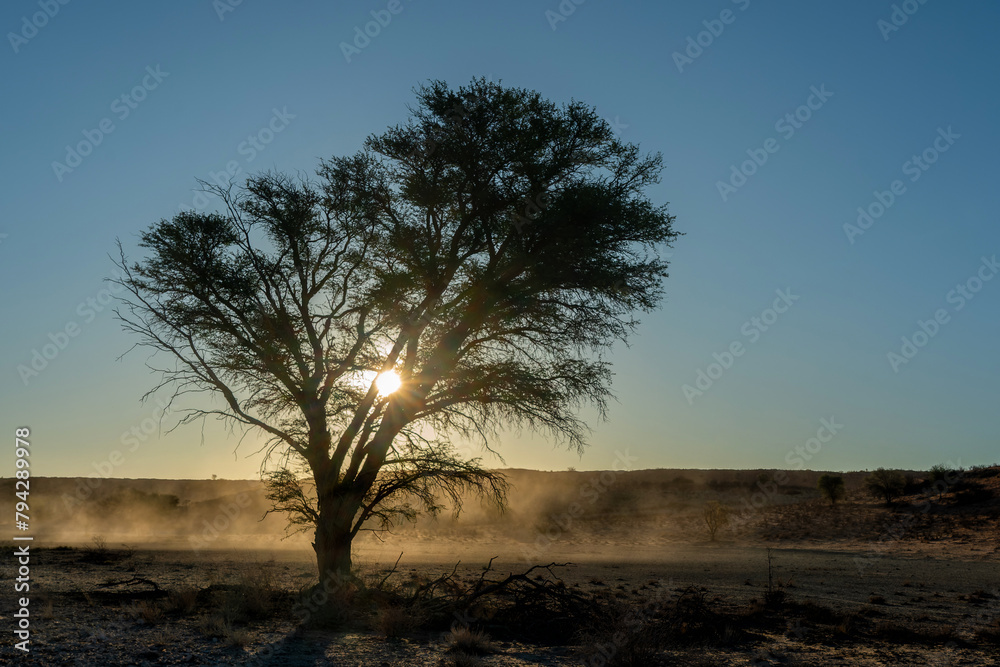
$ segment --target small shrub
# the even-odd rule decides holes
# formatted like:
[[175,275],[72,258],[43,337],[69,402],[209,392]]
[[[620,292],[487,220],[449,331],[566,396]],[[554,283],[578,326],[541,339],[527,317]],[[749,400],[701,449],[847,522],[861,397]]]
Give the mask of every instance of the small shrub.
[[154,631],[149,640],[150,645],[161,648],[174,646],[181,638],[180,634],[173,628],[166,626]]
[[248,630],[242,628],[228,627],[224,633],[223,638],[228,645],[237,648],[243,649],[251,643],[251,636]]
[[238,567],[235,584],[223,593],[221,604],[221,610],[224,617],[229,623],[241,623],[254,619],[265,618],[271,615],[280,595],[274,572],[273,563],[245,562]]
[[641,607],[630,601],[614,599],[608,600],[600,608],[597,615],[584,627],[577,632],[580,645],[579,656],[584,665],[607,665],[611,667],[646,667],[657,664],[657,659],[668,642],[668,627]]
[[200,631],[206,636],[210,638],[216,638],[224,640],[230,646],[241,648],[245,648],[251,642],[251,636],[248,630],[236,627],[221,614],[216,613],[202,619],[197,626]]
[[159,605],[148,601],[141,601],[134,605],[133,610],[135,615],[148,625],[158,625],[163,619],[163,611]]
[[730,510],[717,501],[708,501],[703,508],[703,519],[709,531],[711,541],[715,541],[717,532],[721,528],[728,524],[730,520]]
[[853,634],[858,624],[858,615],[851,613],[842,617],[835,627],[834,630],[834,634],[838,636],[849,636]]
[[383,607],[377,610],[374,620],[374,629],[388,638],[396,638],[404,635],[415,629],[417,625],[412,609],[408,609],[401,607]]
[[201,619],[197,625],[198,629],[206,636],[210,638],[221,638],[225,636],[230,629],[230,625],[221,614],[215,613]]
[[199,591],[198,589],[189,587],[170,592],[167,597],[165,610],[169,613],[175,613],[183,615],[191,614],[197,606]]
[[487,633],[480,631],[475,631],[466,626],[453,626],[446,638],[449,652],[464,653],[474,655],[484,655],[495,651],[495,647]]

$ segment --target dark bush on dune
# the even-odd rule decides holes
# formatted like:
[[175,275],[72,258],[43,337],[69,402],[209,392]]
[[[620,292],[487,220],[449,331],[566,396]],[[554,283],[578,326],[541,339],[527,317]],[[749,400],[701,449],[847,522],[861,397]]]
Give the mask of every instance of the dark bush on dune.
[[822,496],[830,502],[831,506],[845,497],[846,491],[843,477],[841,475],[825,474],[818,479],[817,486]]
[[965,480],[956,489],[954,496],[956,505],[963,506],[988,503],[996,498],[995,494],[989,489],[979,482]]
[[878,468],[864,479],[865,488],[873,497],[883,500],[888,507],[904,492],[906,485],[906,479],[901,471]]
[[106,513],[115,512],[138,513],[153,512],[158,514],[175,512],[181,504],[178,496],[171,494],[148,493],[137,489],[126,488],[116,490],[112,493],[98,500],[96,504],[99,512]]

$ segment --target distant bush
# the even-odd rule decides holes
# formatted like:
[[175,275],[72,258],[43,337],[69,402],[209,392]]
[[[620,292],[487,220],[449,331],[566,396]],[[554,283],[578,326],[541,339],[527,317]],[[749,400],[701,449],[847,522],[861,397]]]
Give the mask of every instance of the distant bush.
[[843,499],[846,494],[846,489],[843,477],[839,475],[825,474],[819,478],[817,486],[823,497],[828,500],[832,507],[839,500]]
[[927,474],[931,482],[944,481],[949,484],[957,471],[943,464],[938,464],[931,467]]
[[707,485],[712,491],[721,492],[732,490],[738,490],[744,488],[746,485],[737,480],[729,479],[713,479],[708,481]]
[[676,491],[681,492],[687,492],[690,488],[694,486],[694,481],[686,476],[678,475],[671,480],[670,485],[675,488]]
[[924,487],[924,480],[915,478],[913,474],[906,474],[904,477],[904,486],[902,495],[910,495],[918,493],[922,491]]
[[880,467],[864,479],[865,489],[875,498],[883,500],[888,507],[902,494],[906,486],[906,480],[903,474],[897,470],[889,470]]
[[943,498],[944,494],[950,491],[957,491],[961,486],[963,482],[962,478],[966,471],[961,468],[953,468],[943,464],[939,464],[931,467],[927,473],[924,482],[924,493],[936,493],[940,501]]
[[709,531],[711,540],[715,541],[717,531],[722,527],[728,524],[730,519],[730,510],[716,501],[710,501],[704,506],[703,513],[703,519]]

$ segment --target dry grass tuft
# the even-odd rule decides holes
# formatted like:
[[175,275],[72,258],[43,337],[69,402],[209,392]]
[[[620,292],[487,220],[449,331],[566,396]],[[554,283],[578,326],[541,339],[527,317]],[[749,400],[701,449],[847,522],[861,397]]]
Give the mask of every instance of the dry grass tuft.
[[446,637],[449,652],[462,653],[473,655],[483,655],[495,652],[496,648],[488,634],[482,631],[475,631],[466,626],[453,626],[451,630]]
[[141,601],[134,604],[132,608],[132,613],[146,624],[152,626],[158,625],[162,621],[164,616],[162,608],[156,603],[149,601]]
[[227,645],[237,648],[244,649],[251,643],[251,635],[249,631],[243,628],[228,627],[226,632],[223,637]]
[[394,606],[380,607],[376,612],[373,621],[373,628],[378,632],[388,638],[397,638],[414,630],[418,625],[413,610]]
[[165,611],[169,613],[174,613],[182,615],[188,615],[194,612],[197,606],[199,593],[197,588],[189,587],[172,591],[168,594],[165,605]]
[[256,619],[268,618],[274,613],[281,598],[281,592],[278,586],[273,562],[247,562],[237,564],[235,581],[224,588],[216,599],[223,617],[228,624],[243,623]]
[[199,631],[207,637],[212,638],[219,638],[224,637],[229,629],[229,625],[225,618],[220,613],[215,613],[201,619],[197,625]]

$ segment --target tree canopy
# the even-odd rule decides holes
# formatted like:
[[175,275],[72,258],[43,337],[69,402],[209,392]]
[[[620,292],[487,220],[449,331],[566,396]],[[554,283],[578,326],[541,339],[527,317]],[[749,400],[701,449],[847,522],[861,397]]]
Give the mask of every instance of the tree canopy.
[[[181,422],[214,415],[268,434],[269,453],[307,468],[315,486],[317,544],[350,538],[372,517],[392,517],[384,510],[391,497],[417,489],[417,498],[471,487],[503,502],[502,477],[454,455],[450,436],[478,437],[487,447],[503,425],[541,430],[574,447],[583,448],[587,429],[577,410],[588,403],[603,413],[610,394],[611,369],[603,356],[615,341],[625,341],[638,323],[635,314],[657,306],[668,267],[657,251],[677,238],[665,205],[653,205],[644,192],[658,181],[663,159],[622,142],[593,109],[578,101],[558,106],[534,92],[479,80],[456,90],[437,80],[419,88],[410,120],[369,138],[357,154],[322,161],[316,179],[269,173],[250,177],[242,187],[209,185],[225,205],[218,213],[184,212],[154,224],[140,236],[141,261],[131,263],[120,245],[121,284],[127,289],[117,313],[125,328],[169,360],[153,365],[176,395],[205,393],[217,400],[186,410]],[[401,386],[384,394],[375,380],[383,373],[394,373]]]

